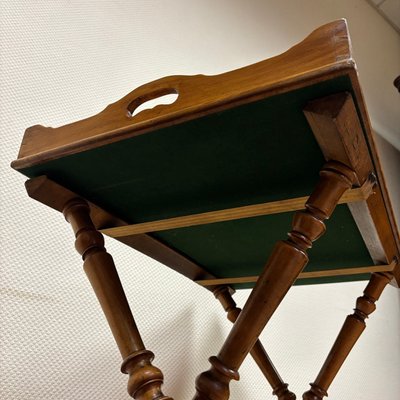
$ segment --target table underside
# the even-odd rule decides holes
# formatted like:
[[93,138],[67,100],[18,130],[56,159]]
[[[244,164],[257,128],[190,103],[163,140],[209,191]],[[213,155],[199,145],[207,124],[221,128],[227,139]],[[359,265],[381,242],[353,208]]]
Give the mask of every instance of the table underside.
[[[22,170],[29,177],[44,175],[130,223],[136,223],[310,195],[318,179],[318,174],[325,160],[302,111],[308,101],[345,91],[352,93],[351,83],[346,75],[240,106],[96,148],[54,160]],[[253,276],[260,273],[275,242],[284,238],[290,226],[292,212],[277,214],[150,233],[156,238],[197,263],[217,277]],[[310,262],[304,271],[310,271],[374,265],[347,205],[339,205],[327,225],[327,232],[309,252]],[[297,284],[304,284],[369,279],[367,274],[297,280]],[[254,284],[240,284],[235,288],[250,287]]]

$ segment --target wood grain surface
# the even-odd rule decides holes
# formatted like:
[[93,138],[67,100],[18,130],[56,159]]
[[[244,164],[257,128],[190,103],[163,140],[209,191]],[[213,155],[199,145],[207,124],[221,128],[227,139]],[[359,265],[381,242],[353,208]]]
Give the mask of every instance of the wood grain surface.
[[[273,214],[296,211],[303,209],[308,197],[301,197],[252,205],[221,210],[178,217],[154,221],[111,228],[103,229],[100,231],[105,235],[116,238],[139,234],[198,225],[213,223]],[[367,180],[361,188],[355,188],[344,193],[338,204],[357,202],[368,198],[372,192],[372,183]]]
[[[338,276],[354,275],[378,272],[392,272],[396,266],[394,262],[392,264],[384,265],[378,265],[358,267],[346,267],[338,269],[324,270],[305,272],[300,273],[297,279],[303,279],[327,277]],[[254,283],[258,281],[259,276],[245,276],[243,277],[227,278],[223,278],[204,280],[200,280],[196,281],[199,285],[204,286],[225,285],[229,284],[230,285],[246,283]]]
[[[17,160],[12,163],[13,168],[19,169],[96,147],[203,116],[211,112],[215,112],[322,81],[332,77],[345,74],[354,67],[349,44],[347,26],[345,20],[339,20],[320,27],[312,33],[302,42],[280,55],[236,70],[213,76],[196,75],[192,76],[173,76],[165,77],[139,87],[120,100],[110,105],[97,115],[57,128],[53,128],[36,125],[26,130]],[[178,98],[173,104],[156,106],[152,109],[145,110],[132,117],[132,113],[137,106],[148,100],[169,93],[178,93]]]

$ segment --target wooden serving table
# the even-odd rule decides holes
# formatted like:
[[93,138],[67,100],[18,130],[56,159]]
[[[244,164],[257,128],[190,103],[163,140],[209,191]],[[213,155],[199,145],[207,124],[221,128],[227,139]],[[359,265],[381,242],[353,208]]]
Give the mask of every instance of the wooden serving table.
[[[95,116],[55,129],[37,125],[26,129],[18,158],[11,166],[29,177],[26,186],[29,196],[63,213],[72,226],[76,237],[76,248],[83,258],[84,267],[109,323],[123,359],[122,372],[129,374],[128,392],[133,398],[144,400],[170,399],[161,392],[162,372],[151,364],[154,355],[144,345],[131,313],[111,257],[104,248],[103,234],[113,237],[170,267],[213,292],[234,324],[218,355],[210,358],[211,368],[197,377],[195,399],[223,400],[229,398],[229,381],[239,378],[238,369],[249,352],[253,356],[280,400],[296,399],[275,369],[258,338],[270,318],[292,285],[369,280],[363,295],[357,299],[355,312],[348,316],[318,376],[302,399],[317,400],[327,396],[328,388],[365,326],[365,321],[387,283],[400,283],[399,238],[352,56],[346,21],[340,20],[320,27],[300,43],[281,55],[237,70],[214,76],[169,76],[139,87]],[[178,94],[177,100],[171,105],[160,105],[133,115],[136,108],[149,100],[172,93]],[[235,289],[254,287],[242,311],[231,297]]]

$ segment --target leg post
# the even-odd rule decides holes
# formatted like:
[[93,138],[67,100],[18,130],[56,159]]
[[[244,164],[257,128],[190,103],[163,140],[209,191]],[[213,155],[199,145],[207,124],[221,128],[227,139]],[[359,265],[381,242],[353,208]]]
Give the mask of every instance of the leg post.
[[[278,400],[295,400],[296,396],[292,392],[288,390],[288,385],[284,383],[269,357],[260,341],[257,340],[250,353],[264,375],[270,384],[273,390],[273,395],[277,396]],[[228,319],[233,323],[236,321],[241,311],[237,306],[231,295],[227,286],[218,286],[213,291],[215,297],[219,300],[227,314]]]
[[84,269],[94,290],[109,324],[122,356],[124,360],[121,369],[123,373],[129,374],[128,391],[131,396],[139,400],[172,400],[171,398],[163,395],[161,388],[163,381],[163,376],[160,370],[150,364],[154,357],[153,353],[145,349],[144,345],[132,315],[112,258],[106,251],[104,247],[104,240],[102,234],[96,230],[90,217],[90,210],[88,205],[84,200],[75,199],[68,202],[63,209],[64,216],[72,226],[76,238],[75,247],[84,260]]
[[199,375],[196,381],[196,394],[193,400],[227,400],[229,396],[229,380],[239,378],[237,370],[256,342],[260,334],[289,289],[308,262],[307,250],[312,246],[312,242],[320,237],[325,231],[324,219],[329,218],[343,193],[352,187],[356,179],[355,172],[343,164],[335,162],[328,162],[321,171],[319,183],[306,203],[306,210],[295,213],[293,221],[292,230],[289,234],[289,239],[277,243],[257,283],[233,327],[217,357],[211,357],[211,369]]
[[321,370],[314,383],[311,383],[311,389],[303,394],[303,400],[321,400],[326,396],[328,396],[327,391],[333,380],[360,336],[366,327],[365,319],[376,309],[375,303],[379,298],[383,290],[393,277],[392,273],[373,273],[365,291],[363,296],[358,298],[356,303],[356,307],[353,314],[347,317],[337,338]]

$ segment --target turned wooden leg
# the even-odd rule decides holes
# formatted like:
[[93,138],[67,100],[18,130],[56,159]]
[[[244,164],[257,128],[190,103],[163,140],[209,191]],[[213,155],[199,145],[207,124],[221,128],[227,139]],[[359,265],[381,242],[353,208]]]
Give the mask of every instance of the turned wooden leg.
[[311,248],[312,242],[320,237],[325,231],[325,225],[323,221],[331,215],[340,198],[346,190],[350,189],[355,181],[356,177],[353,171],[345,165],[335,162],[328,162],[320,173],[320,180],[307,202],[304,211],[296,212],[293,221],[292,230],[289,234],[289,240],[277,242],[264,269],[217,357],[211,357],[211,369],[199,375],[196,381],[196,391],[195,400],[227,400],[229,396],[229,382],[233,379],[239,379],[238,369],[247,355],[253,347],[263,329],[295,280],[308,262],[307,249]]
[[104,240],[102,234],[96,230],[91,220],[89,207],[85,201],[80,199],[75,199],[65,205],[63,212],[67,221],[71,223],[76,237],[75,247],[84,260],[84,269],[94,290],[109,324],[122,356],[124,360],[121,369],[123,373],[129,374],[128,391],[131,397],[141,400],[172,400],[171,398],[163,395],[161,388],[163,381],[163,376],[160,370],[150,364],[154,357],[153,353],[145,349],[128,304],[112,258],[106,251],[104,247]]
[[[295,400],[296,396],[292,392],[288,390],[288,384],[284,383],[269,357],[260,341],[257,340],[250,353],[264,375],[270,384],[273,390],[273,395],[277,396],[278,400]],[[231,295],[227,286],[218,286],[213,291],[215,297],[219,300],[227,314],[228,319],[233,323],[236,321],[241,311],[237,306]]]
[[379,298],[386,285],[390,282],[393,277],[392,273],[373,273],[371,278],[364,292],[364,296],[357,298],[356,307],[352,315],[347,316],[343,326],[320,372],[315,381],[311,384],[311,389],[303,394],[303,400],[322,400],[324,396],[328,396],[327,391],[333,380],[358,339],[366,327],[365,319],[376,309],[375,303]]

